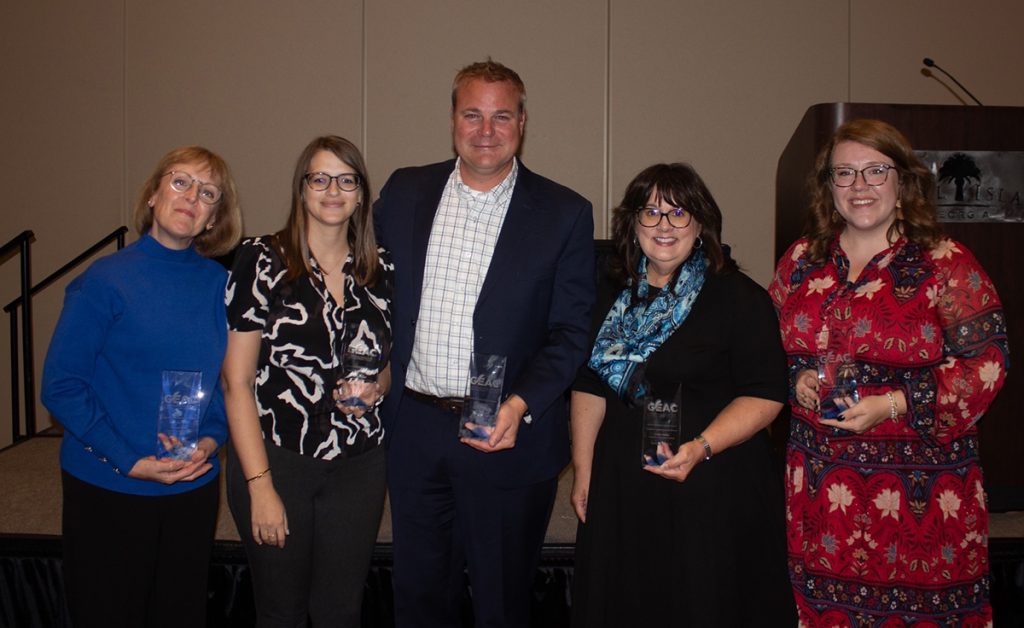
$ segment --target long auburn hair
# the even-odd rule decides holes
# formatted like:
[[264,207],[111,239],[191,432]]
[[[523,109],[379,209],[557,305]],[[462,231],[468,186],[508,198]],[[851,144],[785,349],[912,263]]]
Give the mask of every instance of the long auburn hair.
[[287,268],[286,281],[292,281],[312,272],[309,262],[308,229],[304,197],[304,179],[314,155],[321,151],[328,151],[353,168],[360,179],[360,202],[350,218],[347,233],[347,240],[353,259],[353,277],[360,286],[371,286],[376,283],[379,262],[372,216],[372,190],[364,160],[358,148],[348,140],[339,136],[329,135],[315,138],[305,148],[299,157],[293,174],[292,187],[291,209],[285,226],[274,235],[274,240]]
[[818,153],[813,171],[808,181],[811,198],[810,211],[805,228],[805,236],[809,241],[807,257],[816,264],[825,260],[832,242],[839,236],[846,224],[838,213],[834,203],[830,173],[832,156],[837,144],[846,141],[852,141],[876,150],[892,160],[898,177],[898,197],[900,204],[896,211],[896,218],[886,236],[892,245],[901,235],[929,250],[943,238],[943,232],[937,220],[935,180],[931,173],[914,153],[908,139],[891,124],[871,119],[857,119],[840,126],[830,140]]
[[726,253],[721,242],[722,214],[720,209],[703,180],[689,164],[681,163],[651,165],[639,173],[628,185],[621,202],[612,211],[612,240],[618,254],[611,262],[609,272],[623,284],[630,280],[634,285],[639,279],[637,268],[643,252],[635,237],[638,210],[645,207],[653,191],[659,200],[664,200],[691,213],[693,219],[700,227],[699,235],[708,263],[708,271],[714,274],[723,274],[737,269],[737,265]]

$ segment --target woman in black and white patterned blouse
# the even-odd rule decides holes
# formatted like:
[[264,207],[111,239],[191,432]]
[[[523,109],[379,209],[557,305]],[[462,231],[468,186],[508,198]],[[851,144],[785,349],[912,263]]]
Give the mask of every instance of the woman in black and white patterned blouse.
[[232,447],[228,460],[228,500],[251,566],[259,626],[297,626],[311,618],[313,626],[359,626],[362,592],[381,516],[385,491],[383,428],[376,408],[390,384],[390,307],[394,269],[386,251],[376,246],[371,209],[371,193],[363,158],[355,145],[335,135],[311,141],[299,158],[293,178],[291,211],[285,228],[273,235],[245,240],[238,249],[227,286],[229,336],[223,376]]

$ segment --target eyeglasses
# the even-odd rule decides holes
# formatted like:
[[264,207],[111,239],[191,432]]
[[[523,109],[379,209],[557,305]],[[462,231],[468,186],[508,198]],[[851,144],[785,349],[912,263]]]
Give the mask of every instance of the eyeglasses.
[[304,179],[308,187],[315,191],[326,191],[330,186],[332,181],[336,181],[338,188],[343,191],[350,192],[357,190],[361,184],[361,176],[355,173],[344,173],[334,176],[319,172],[305,174]]
[[692,214],[688,211],[682,208],[674,208],[667,212],[662,211],[657,207],[649,206],[637,210],[637,217],[639,224],[645,227],[659,227],[663,218],[667,219],[670,226],[676,228],[685,228],[692,222]]
[[162,176],[170,175],[170,185],[172,189],[180,193],[186,193],[190,191],[194,185],[198,184],[198,199],[205,203],[210,205],[214,204],[220,200],[222,196],[222,191],[217,185],[199,180],[185,172],[177,171],[167,171]]
[[836,187],[849,187],[854,185],[858,173],[861,175],[865,183],[870,186],[881,186],[886,182],[888,171],[896,169],[896,166],[885,164],[877,164],[859,170],[849,167],[835,167],[830,169],[829,173],[831,181]]

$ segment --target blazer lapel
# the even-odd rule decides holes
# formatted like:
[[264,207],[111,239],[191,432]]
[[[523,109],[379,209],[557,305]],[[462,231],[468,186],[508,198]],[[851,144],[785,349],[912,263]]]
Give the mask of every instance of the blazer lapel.
[[454,161],[445,162],[446,168],[440,168],[435,172],[431,172],[424,178],[423,186],[426,193],[419,195],[412,217],[412,253],[413,271],[410,276],[414,283],[408,288],[412,291],[413,305],[411,310],[418,314],[422,292],[427,251],[433,223],[448,178],[454,167]]
[[487,273],[478,298],[477,305],[484,301],[490,291],[498,289],[513,275],[517,265],[524,255],[524,249],[529,247],[533,234],[543,222],[543,218],[540,214],[543,208],[537,204],[531,192],[530,179],[533,175],[520,163],[517,181],[492,257]]

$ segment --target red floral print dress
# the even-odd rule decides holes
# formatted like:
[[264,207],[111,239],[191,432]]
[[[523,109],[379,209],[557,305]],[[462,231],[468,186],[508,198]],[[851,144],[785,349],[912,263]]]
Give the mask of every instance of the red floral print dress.
[[[806,258],[807,240],[797,241],[780,260],[769,291],[777,308],[790,371],[791,426],[786,469],[789,568],[802,626],[990,626],[986,504],[978,455],[977,424],[1004,383],[1008,354],[1005,320],[995,288],[972,254],[962,244],[946,239],[929,251],[903,239],[871,260],[854,283],[848,281],[849,261],[836,240],[824,264],[813,264]],[[887,419],[862,435],[820,425],[818,414],[796,404],[793,389],[796,373],[837,357],[849,366],[861,397],[902,389],[908,401],[908,412],[894,421]]]

